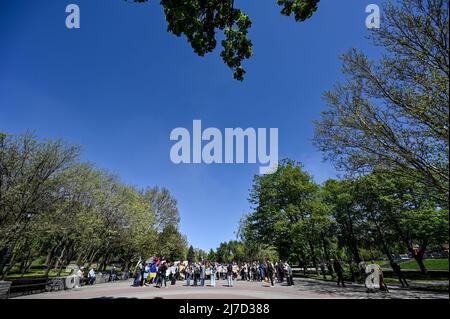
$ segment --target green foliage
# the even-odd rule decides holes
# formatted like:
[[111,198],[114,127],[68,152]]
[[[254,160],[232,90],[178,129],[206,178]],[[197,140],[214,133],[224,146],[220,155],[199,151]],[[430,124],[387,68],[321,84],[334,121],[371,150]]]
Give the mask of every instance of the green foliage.
[[330,107],[323,115],[321,120],[317,122],[315,142],[319,149],[341,169],[351,173],[367,173],[378,169],[390,171],[400,177],[410,176],[416,183],[427,187],[421,187],[425,195],[436,197],[442,207],[448,207],[449,185],[448,143],[449,139],[449,41],[448,0],[407,0],[399,2],[389,2],[384,9],[384,18],[380,29],[372,32],[373,43],[385,51],[379,61],[372,61],[362,52],[352,49],[342,56],[343,70],[346,80],[336,85],[334,89],[325,93],[326,100]]
[[175,226],[170,224],[165,226],[162,232],[158,235],[157,246],[156,251],[159,256],[163,256],[166,260],[173,261],[178,261],[184,259],[184,252],[187,245],[187,241],[185,237],[181,234]]
[[191,263],[195,262],[196,261],[196,257],[194,247],[191,245],[189,248],[187,255],[187,260]]
[[212,249],[211,248],[208,254],[207,259],[209,261],[215,262],[217,258],[216,255],[215,251]]
[[283,6],[281,13],[287,16],[294,14],[296,21],[304,21],[312,16],[317,9],[318,4],[320,0],[277,0],[278,5]]
[[[425,258],[424,263],[427,268],[431,270],[448,270],[449,268],[449,260],[447,259],[426,259]],[[402,269],[409,270],[419,270],[419,266],[415,260],[411,260],[403,262],[400,265]]]
[[[274,246],[281,259],[295,260],[302,266],[306,265],[318,267],[318,262],[325,262],[335,258],[342,258],[350,263],[353,268],[353,277],[358,278],[358,264],[362,261],[385,256],[391,259],[393,254],[409,252],[420,264],[428,248],[441,249],[444,244],[448,242],[448,209],[440,206],[436,198],[425,195],[424,186],[410,178],[399,178],[395,171],[379,171],[351,180],[329,180],[320,187],[312,181],[310,175],[302,170],[301,165],[289,160],[283,160],[274,174],[255,177],[249,200],[254,206],[254,211],[242,219],[239,232],[247,251],[247,255],[253,255],[254,248]],[[421,265],[421,270],[425,273],[426,267]],[[218,255],[225,250],[218,249]]]
[[[168,31],[179,37],[184,35],[197,55],[203,56],[207,53],[213,52],[217,45],[217,31],[221,31],[224,38],[221,43],[223,48],[220,54],[223,60],[233,71],[234,78],[240,81],[244,80],[245,71],[242,65],[243,61],[250,58],[253,53],[253,46],[251,41],[248,36],[248,32],[252,24],[250,17],[234,6],[234,0],[191,0],[187,1],[167,0],[161,0],[160,2],[163,7],[168,25]],[[303,21],[310,17],[317,9],[318,0],[277,0],[278,4],[283,7],[281,14],[288,16],[294,13],[296,21]],[[148,0],[133,0],[133,2],[140,3],[148,2]]]
[[175,200],[166,189],[153,188],[143,192],[122,183],[117,177],[86,163],[79,163],[79,148],[59,141],[41,141],[30,135],[18,136],[9,135],[2,138],[0,148],[0,273],[5,274],[19,264],[22,275],[31,267],[33,260],[46,255],[46,273],[53,269],[57,272],[61,272],[63,267],[71,262],[90,265],[94,262],[105,269],[109,262],[118,262],[129,268],[131,263],[159,252],[170,258],[178,259],[184,257],[186,240],[178,231],[179,216]]

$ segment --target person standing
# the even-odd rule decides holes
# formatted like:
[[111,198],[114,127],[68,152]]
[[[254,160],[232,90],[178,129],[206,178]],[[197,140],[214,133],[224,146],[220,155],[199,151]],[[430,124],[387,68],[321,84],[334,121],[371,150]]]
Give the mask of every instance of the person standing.
[[190,284],[192,273],[192,268],[190,264],[188,264],[185,268],[184,273],[185,271],[186,282],[186,286],[190,286]]
[[259,267],[259,278],[261,282],[264,281],[266,275],[266,271],[264,262],[260,262]]
[[163,282],[164,284],[164,286],[167,287],[167,280],[166,276],[167,268],[168,268],[166,262],[164,261],[162,262],[161,262],[158,268],[158,272],[157,277],[156,287],[162,288]]
[[268,260],[267,263],[267,275],[272,287],[274,286],[273,278],[275,269],[274,268],[273,264]]
[[143,278],[143,285],[146,286],[148,285],[148,280],[150,272],[150,266],[146,263],[144,267]]
[[89,285],[93,285],[95,282],[96,276],[94,267],[93,269],[92,267],[88,274],[88,281]]
[[216,275],[217,269],[215,261],[213,264],[212,262],[211,268],[210,283],[211,287],[215,287],[216,283]]
[[233,264],[230,262],[227,267],[227,273],[228,287],[233,287]]
[[111,282],[115,282],[117,277],[116,269],[115,266],[113,266],[110,272],[110,280]]
[[202,263],[200,267],[200,274],[201,286],[203,287],[205,286],[206,278],[206,267],[204,263]]
[[346,287],[345,286],[343,275],[343,268],[341,264],[338,259],[335,259],[334,262],[333,266],[335,273],[336,271],[337,279],[337,285],[340,286],[338,285],[342,284],[342,287]]
[[286,262],[284,266],[286,275],[287,283],[288,286],[292,286],[294,285],[293,278],[293,271],[291,266]]

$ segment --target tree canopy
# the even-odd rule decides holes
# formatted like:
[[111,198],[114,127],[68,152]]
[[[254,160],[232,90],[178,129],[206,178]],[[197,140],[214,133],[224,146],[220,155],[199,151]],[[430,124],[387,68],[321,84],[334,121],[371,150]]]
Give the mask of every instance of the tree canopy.
[[383,56],[376,61],[371,60],[366,54],[356,49],[351,49],[342,56],[343,70],[346,80],[336,85],[334,89],[325,93],[325,97],[330,107],[317,123],[315,138],[315,143],[325,155],[336,163],[338,168],[350,173],[367,173],[377,169],[388,170],[400,176],[409,176],[416,182],[425,186],[420,188],[425,194],[439,198],[440,205],[448,207],[449,185],[449,164],[448,160],[449,148],[449,37],[448,0],[407,0],[399,2],[388,2],[384,8],[381,29],[372,31],[371,38],[374,44],[382,48]]
[[[167,30],[177,36],[185,36],[196,54],[202,56],[215,50],[219,37],[224,38],[221,42],[222,50],[220,54],[225,64],[233,70],[233,75],[235,79],[242,81],[246,72],[241,63],[253,55],[253,45],[247,34],[252,24],[251,18],[235,6],[235,0],[190,0],[186,1],[166,0],[161,0],[160,3],[164,9],[166,20],[168,24]],[[311,17],[317,9],[319,0],[277,0],[277,4],[281,7],[281,14],[287,16],[293,15],[296,21],[303,21]],[[130,2],[145,3],[150,0],[124,0]]]
[[20,136],[0,134],[0,274],[5,275],[18,266],[20,272],[25,273],[35,259],[46,255],[44,263],[48,271],[53,270],[60,272],[63,267],[72,262],[82,265],[98,264],[99,269],[103,269],[112,262],[120,264],[126,269],[135,261],[157,254],[176,259],[184,257],[186,239],[178,232],[179,216],[175,200],[167,189],[151,188],[145,192],[125,184],[116,176],[87,163],[83,163],[79,161],[80,148],[61,141],[42,141],[29,134]]

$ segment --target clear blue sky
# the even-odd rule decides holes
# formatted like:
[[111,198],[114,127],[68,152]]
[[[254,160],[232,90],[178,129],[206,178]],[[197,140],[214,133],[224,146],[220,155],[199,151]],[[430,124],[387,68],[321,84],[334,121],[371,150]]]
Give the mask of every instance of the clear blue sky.
[[[319,9],[312,19],[303,23],[295,23],[294,19],[281,16],[275,0],[236,1],[237,6],[249,14],[253,21],[250,36],[254,44],[254,56],[245,65],[248,72],[244,83],[233,80],[231,72],[222,62],[217,51],[203,58],[196,56],[185,40],[166,32],[166,23],[158,0],[145,5],[128,4],[121,0],[32,0],[0,0],[0,130],[12,133],[31,131],[40,137],[59,138],[84,146],[83,158],[120,175],[124,182],[140,187],[157,185],[168,187],[177,199],[181,217],[181,231],[186,234],[190,243],[203,249],[216,248],[220,242],[234,239],[240,217],[251,210],[247,200],[253,177],[259,166],[254,164],[210,165],[203,164],[175,165],[170,161],[169,152],[173,143],[169,139],[170,131],[177,126],[191,128],[193,119],[201,119],[204,127],[275,127],[279,128],[279,156],[301,161],[318,183],[337,175],[331,164],[322,162],[321,155],[312,145],[313,121],[325,107],[321,94],[341,78],[339,56],[351,47],[367,48],[365,22],[365,6],[372,2],[357,0],[322,0]],[[81,30],[68,30],[65,26],[65,6],[70,3],[79,4],[81,11]]]

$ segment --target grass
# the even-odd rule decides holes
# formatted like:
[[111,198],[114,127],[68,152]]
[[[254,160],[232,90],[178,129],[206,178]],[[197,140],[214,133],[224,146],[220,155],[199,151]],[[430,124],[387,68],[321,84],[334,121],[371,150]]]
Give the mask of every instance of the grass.
[[[425,267],[429,270],[449,270],[449,260],[447,259],[425,259],[424,262]],[[419,270],[419,266],[415,260],[409,260],[401,263],[400,265],[403,270]]]
[[[14,272],[10,273],[5,277],[11,279],[25,277],[23,278],[33,277],[37,277],[44,276],[45,274],[45,269],[35,269],[31,268],[30,271],[22,275],[20,272]],[[58,273],[54,271],[50,271],[48,275],[50,277],[55,277],[59,274]],[[69,275],[69,273],[62,271],[64,272],[61,272],[60,276],[64,276]]]

